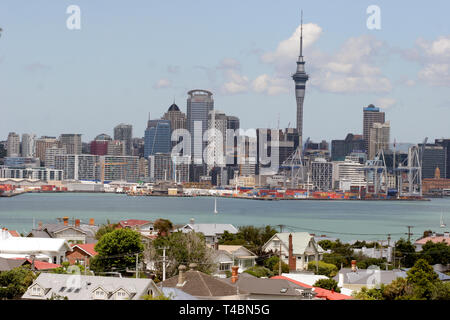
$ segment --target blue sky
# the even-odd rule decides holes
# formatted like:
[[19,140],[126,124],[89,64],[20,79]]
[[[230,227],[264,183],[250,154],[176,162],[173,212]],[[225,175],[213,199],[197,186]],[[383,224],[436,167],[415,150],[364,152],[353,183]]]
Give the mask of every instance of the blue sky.
[[[100,133],[112,134],[113,127],[121,122],[133,124],[134,137],[143,137],[148,115],[159,119],[175,98],[182,111],[186,110],[187,91],[196,88],[213,90],[216,109],[241,118],[241,126],[246,128],[295,126],[295,109],[294,85],[289,76],[295,71],[295,61],[298,51],[296,32],[300,22],[300,9],[304,10],[304,25],[306,69],[310,76],[304,106],[304,138],[310,137],[314,140],[343,139],[348,132],[362,133],[362,108],[372,103],[383,108],[391,125],[391,140],[406,142],[420,142],[426,136],[432,139],[450,136],[450,3],[446,1],[270,1],[266,0],[226,1],[207,0],[185,1],[179,0],[157,1],[40,1],[3,0],[0,4],[0,27],[4,29],[0,41],[0,140],[6,138],[9,131],[57,136],[62,133],[82,133],[86,143]],[[369,30],[366,25],[368,5],[378,5],[381,10],[381,30]],[[66,8],[74,4],[81,8],[81,30],[68,30]]]

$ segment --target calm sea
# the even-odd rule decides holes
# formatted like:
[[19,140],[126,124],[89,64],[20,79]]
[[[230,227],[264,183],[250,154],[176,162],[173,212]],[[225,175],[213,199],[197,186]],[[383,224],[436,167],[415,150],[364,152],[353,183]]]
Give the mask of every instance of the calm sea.
[[166,218],[177,224],[186,224],[192,218],[198,223],[230,223],[236,226],[249,225],[259,226],[268,225],[285,225],[284,231],[306,231],[317,234],[325,234],[345,241],[358,239],[371,240],[385,240],[390,233],[393,240],[406,236],[408,225],[412,227],[413,239],[422,235],[423,231],[430,229],[437,232],[449,231],[448,227],[440,228],[441,213],[446,224],[450,227],[450,198],[436,199],[428,201],[407,202],[403,201],[263,201],[217,198],[218,214],[214,214],[214,198],[206,197],[184,198],[154,197],[134,197],[121,194],[53,193],[32,194],[30,193],[10,198],[0,198],[0,226],[26,233],[32,228],[33,222],[37,225],[39,221],[46,223],[54,223],[58,217],[67,216],[88,223],[90,218],[94,218],[97,225],[108,221],[115,222],[125,219],[137,219],[154,220],[158,218]]

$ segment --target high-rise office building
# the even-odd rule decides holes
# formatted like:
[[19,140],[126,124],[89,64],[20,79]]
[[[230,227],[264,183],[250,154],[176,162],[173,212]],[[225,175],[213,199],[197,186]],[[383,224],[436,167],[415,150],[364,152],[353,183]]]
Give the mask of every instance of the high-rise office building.
[[109,135],[105,134],[100,134],[92,141],[90,143],[90,154],[95,155],[106,155],[108,151],[108,145],[112,140],[112,139]]
[[36,147],[35,143],[36,139],[36,135],[34,134],[28,134],[24,133],[26,134],[22,134],[22,148],[21,155],[24,157],[35,157]]
[[446,150],[446,172],[445,176],[442,172],[440,172],[440,176],[443,178],[450,179],[450,139],[436,139],[435,142],[436,146],[437,145],[443,146]]
[[435,144],[426,144],[422,154],[421,150],[422,148],[422,144],[419,144],[420,156],[422,159],[422,179],[429,179],[435,177],[436,168],[439,168],[440,176],[444,178],[447,174],[446,170],[447,156],[447,151],[445,147],[441,145]]
[[120,140],[125,141],[126,155],[132,155],[132,125],[122,123],[122,124],[117,125],[114,129],[114,140]]
[[58,140],[54,137],[42,136],[42,137],[36,140],[36,157],[40,158],[41,163],[45,164],[46,150],[54,146],[58,147]]
[[99,156],[93,155],[83,155],[67,154],[65,155],[55,155],[55,169],[63,170],[65,180],[98,180],[99,178],[100,166],[98,165],[99,161]]
[[172,144],[171,141],[171,124],[170,120],[156,119],[158,120],[149,120],[147,129],[146,129],[144,138],[145,142],[144,151],[144,157],[146,158],[150,155],[158,153],[170,153]]
[[389,150],[390,132],[390,125],[389,121],[384,123],[373,123],[369,131],[369,141],[368,160],[372,160],[380,150]]
[[302,146],[303,136],[303,106],[305,94],[306,83],[310,77],[306,74],[305,69],[305,63],[302,51],[303,42],[302,33],[303,28],[302,27],[302,20],[301,22],[300,45],[300,53],[297,62],[297,68],[296,73],[292,75],[292,77],[295,83],[295,90],[297,109],[296,122],[297,120],[296,126],[297,132],[299,136],[300,142],[300,146]]
[[55,168],[55,157],[58,155],[63,155],[67,154],[65,148],[59,148],[56,146],[52,146],[51,148],[47,148],[46,151],[45,163],[45,167],[50,168]]
[[317,190],[323,191],[327,191],[332,189],[333,168],[333,164],[327,161],[323,158],[318,158],[311,162],[311,179],[314,186]]
[[209,133],[208,137],[207,160],[208,171],[215,167],[225,167],[226,161],[225,162],[226,139],[227,134],[228,118],[224,112],[216,110],[210,110],[208,117],[208,127]]
[[374,123],[385,123],[385,114],[384,112],[380,112],[380,109],[372,104],[371,104],[367,107],[363,108],[363,138],[365,142],[365,150],[368,154],[369,149],[369,145],[370,137],[369,138],[371,128]]
[[82,154],[82,149],[81,134],[61,134],[59,140],[59,147],[61,148],[65,148],[68,155],[69,154]]
[[169,107],[169,108],[167,112],[163,115],[162,119],[171,121],[170,122],[172,131],[178,129],[186,129],[186,115],[182,112],[180,110],[178,106],[174,103]]
[[122,140],[111,140],[113,141],[109,141],[107,147],[107,155],[116,156],[125,156],[126,154],[126,141]]
[[14,132],[10,132],[8,135],[7,146],[7,157],[16,157],[20,156],[20,144],[21,146],[20,140],[20,136]]
[[332,140],[331,145],[331,157],[332,161],[344,161],[347,156],[354,152],[365,152],[365,143],[362,135],[357,135],[349,133],[344,140]]

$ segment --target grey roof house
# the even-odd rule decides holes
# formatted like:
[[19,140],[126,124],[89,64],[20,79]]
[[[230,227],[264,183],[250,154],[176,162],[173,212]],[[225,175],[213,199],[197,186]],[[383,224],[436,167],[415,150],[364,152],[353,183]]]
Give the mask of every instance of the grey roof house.
[[236,234],[239,230],[231,224],[204,224],[190,223],[192,224],[187,224],[179,229],[177,230],[185,233],[195,231],[193,232],[202,233],[205,237],[206,242],[210,244],[217,242],[224,233],[226,231],[232,234]]
[[151,279],[119,278],[115,277],[93,276],[63,274],[41,273],[29,287],[22,297],[22,299],[42,300],[53,299],[64,299],[66,296],[68,300],[141,300],[144,295],[160,296],[162,292]]
[[33,228],[31,232],[26,237],[52,238],[62,238],[66,240],[70,243],[93,243],[97,242],[95,235],[98,230],[98,226],[91,224],[81,224],[79,220],[76,220],[74,224],[69,225],[67,220],[63,223],[49,224],[42,225],[40,224],[37,228]]

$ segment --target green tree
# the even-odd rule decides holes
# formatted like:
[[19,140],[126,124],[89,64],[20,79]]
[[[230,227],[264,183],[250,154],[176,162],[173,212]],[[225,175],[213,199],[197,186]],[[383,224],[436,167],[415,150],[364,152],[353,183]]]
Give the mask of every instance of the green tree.
[[317,243],[325,250],[328,250],[332,248],[333,246],[333,242],[330,240],[322,240]]
[[323,261],[310,261],[308,264],[308,270],[312,270],[316,274],[320,275],[324,275],[328,277],[333,277],[338,273],[338,269],[336,265],[327,263]]
[[368,289],[367,287],[363,287],[359,292],[353,293],[353,297],[358,300],[384,300],[383,295],[384,286],[382,284],[379,289],[377,288]]
[[107,233],[111,232],[115,230],[116,230],[119,225],[118,223],[111,224],[109,220],[107,220],[107,223],[102,225],[97,231],[95,236],[97,240],[100,240],[101,237]]
[[329,290],[332,290],[339,293],[341,292],[339,287],[338,286],[338,282],[333,279],[320,279],[316,281],[313,286]]
[[431,265],[438,264],[443,264],[445,265],[450,264],[450,247],[447,243],[443,242],[439,243],[433,243],[432,241],[428,241],[425,245],[422,246],[421,257],[427,260]]
[[412,285],[408,283],[406,278],[398,278],[394,280],[389,284],[385,286],[383,292],[383,296],[385,300],[409,300],[413,298],[413,292],[414,290]]
[[[281,262],[281,269],[282,273],[289,273],[289,265],[282,261]],[[279,262],[278,262],[273,266],[272,271],[273,273],[277,275],[279,274]]]
[[[142,243],[140,234],[134,230],[128,229],[117,229],[108,233],[107,233],[99,240],[94,249],[98,252],[98,255],[92,258],[90,264],[90,268],[96,272],[112,271],[116,270],[123,273],[128,268],[135,269],[136,259],[136,253],[142,252],[144,247]],[[142,260],[142,255],[138,258]]]
[[409,241],[406,240],[402,238],[402,239],[398,240],[395,245],[395,260],[397,265],[401,263],[402,266],[408,267],[408,268],[413,266],[417,259],[417,256],[414,245]]
[[249,268],[246,270],[244,272],[252,275],[259,278],[264,277],[270,278],[271,277],[275,274],[270,270],[269,269],[262,266],[254,266],[250,268]]
[[154,228],[158,231],[158,235],[161,236],[167,236],[172,231],[173,227],[173,225],[171,221],[170,220],[159,218],[161,219],[157,219],[154,223]]
[[24,294],[27,289],[32,283],[37,276],[31,271],[30,266],[22,266],[13,269],[9,271],[0,272],[0,299],[18,299]]
[[428,263],[425,259],[418,259],[414,265],[407,273],[407,283],[413,285],[414,289],[414,296],[419,299],[424,299],[429,300],[432,298],[435,284],[438,280],[438,276],[433,269]]

